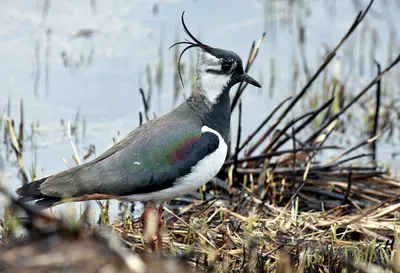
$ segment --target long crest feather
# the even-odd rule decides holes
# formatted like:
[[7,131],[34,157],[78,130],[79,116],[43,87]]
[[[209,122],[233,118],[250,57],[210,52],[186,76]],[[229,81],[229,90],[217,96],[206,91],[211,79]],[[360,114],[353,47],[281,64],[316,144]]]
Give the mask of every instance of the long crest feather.
[[189,45],[183,49],[178,59],[178,73],[183,87],[184,85],[181,72],[181,67],[180,65],[183,54],[189,49],[195,47],[199,47],[203,49],[209,48],[209,46],[204,44],[197,39],[188,29],[185,23],[184,18],[185,11],[183,11],[181,16],[181,20],[184,30],[184,32],[194,41],[192,42],[186,39],[183,41],[177,42],[170,46],[169,49],[170,49],[175,46],[184,44],[185,45]]
[[203,45],[203,43],[202,43],[196,38],[195,38],[193,34],[191,34],[186,25],[184,21],[184,15],[185,11],[183,11],[181,17],[181,21],[184,28],[185,33],[191,38],[192,38],[193,41],[200,45]]

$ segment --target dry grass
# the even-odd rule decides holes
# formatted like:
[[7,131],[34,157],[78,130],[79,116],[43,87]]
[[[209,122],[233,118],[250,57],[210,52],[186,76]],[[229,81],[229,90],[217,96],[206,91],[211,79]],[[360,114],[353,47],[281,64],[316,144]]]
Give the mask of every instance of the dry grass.
[[[389,269],[395,258],[395,249],[400,247],[399,234],[400,182],[382,177],[357,178],[353,187],[369,189],[369,195],[359,194],[352,191],[347,202],[343,203],[330,197],[324,197],[326,201],[322,203],[312,191],[305,191],[286,206],[277,206],[269,202],[263,202],[252,194],[249,189],[233,189],[231,200],[216,199],[194,202],[187,206],[181,208],[175,213],[166,208],[166,222],[164,230],[164,245],[167,255],[187,255],[192,264],[204,270],[212,268],[212,272],[278,272],[287,272],[277,270],[280,260],[284,256],[290,260],[296,272],[340,272],[350,264],[360,263],[365,264],[373,263]],[[141,223],[128,216],[123,221],[114,222],[113,228],[131,248],[138,252],[148,249]],[[320,184],[307,181],[309,189],[334,193],[330,188],[331,183]],[[286,195],[285,191],[275,196],[276,202]],[[309,209],[315,204],[316,209]],[[365,204],[377,203],[371,206]]]
[[[286,181],[274,182],[277,193],[266,201],[261,201],[249,187],[232,187],[230,195],[227,188],[219,188],[217,179],[204,192],[218,197],[203,201],[190,201],[188,205],[183,205],[190,196],[171,202],[164,212],[165,225],[163,229],[164,249],[163,257],[151,253],[147,234],[139,220],[126,210],[121,219],[110,224],[107,217],[102,217],[130,251],[124,250],[122,245],[112,243],[109,232],[90,225],[85,218],[89,215],[85,212],[80,220],[68,218],[63,221],[34,210],[14,200],[9,208],[2,226],[2,233],[7,243],[0,247],[0,272],[61,272],[72,272],[78,269],[82,272],[97,272],[104,267],[110,268],[116,272],[145,272],[128,266],[133,262],[145,268],[150,272],[176,272],[188,270],[187,263],[201,272],[400,272],[400,238],[399,234],[400,182],[381,175],[355,176],[347,199],[336,199],[332,186],[339,182],[326,183],[310,180],[296,198],[290,198],[290,187],[283,187]],[[26,216],[22,216],[20,224],[27,228],[27,236],[17,240],[13,237],[20,225],[15,220],[16,215],[21,216],[21,207]],[[357,189],[369,189],[368,195]],[[316,195],[315,190],[325,193]]]

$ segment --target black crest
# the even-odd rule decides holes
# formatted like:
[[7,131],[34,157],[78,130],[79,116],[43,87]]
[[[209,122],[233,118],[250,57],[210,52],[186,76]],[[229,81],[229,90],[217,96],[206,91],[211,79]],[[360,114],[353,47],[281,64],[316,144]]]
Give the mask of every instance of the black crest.
[[183,44],[188,45],[180,54],[178,61],[178,66],[179,76],[182,84],[183,86],[183,81],[181,73],[180,66],[181,59],[183,55],[188,49],[196,47],[199,47],[205,50],[210,49],[211,49],[211,47],[200,42],[188,29],[185,23],[184,19],[184,15],[185,11],[183,11],[181,16],[181,20],[184,30],[184,32],[194,41],[192,42],[188,40],[187,40],[175,43],[168,48],[170,49],[175,46]]

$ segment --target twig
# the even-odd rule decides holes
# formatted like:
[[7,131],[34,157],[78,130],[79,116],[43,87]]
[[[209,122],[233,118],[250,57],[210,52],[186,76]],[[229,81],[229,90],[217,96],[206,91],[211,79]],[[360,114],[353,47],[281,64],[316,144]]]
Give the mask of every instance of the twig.
[[28,183],[28,179],[24,169],[22,158],[22,154],[17,138],[14,128],[14,124],[13,121],[8,118],[6,118],[7,127],[8,127],[10,135],[11,141],[11,145],[16,155],[18,166],[19,171],[21,175],[22,181],[22,186],[26,185]]
[[[275,107],[272,111],[257,128],[246,140],[239,148],[237,152],[238,154],[247,144],[251,143],[250,142],[254,137],[268,122],[272,117],[283,105],[285,103],[291,99],[293,97],[290,97],[284,100]],[[235,153],[234,157],[236,155]]]
[[[261,159],[270,158],[277,156],[283,155],[284,154],[293,153],[292,149],[288,150],[284,150],[271,152],[258,155],[237,160],[237,163],[240,163],[253,161],[257,161]],[[297,149],[297,153],[302,152],[310,152],[328,149],[341,149],[340,147],[336,146],[324,146],[322,147],[315,147],[299,148]],[[235,161],[232,159],[225,161],[224,166],[226,166],[234,163]]]
[[285,133],[282,134],[285,136],[290,138],[288,139],[292,139],[293,140],[302,147],[306,147],[310,146],[306,144],[297,138],[296,139],[296,135],[293,135],[293,130],[295,130],[294,126],[293,128],[292,126],[292,132],[289,136],[289,134],[285,132]]
[[295,132],[294,128],[292,126],[292,130],[293,146],[293,171],[292,180],[292,184],[293,186],[295,182],[296,166],[296,155],[297,151],[296,147]]
[[[237,101],[238,101],[241,94],[240,91],[243,84],[243,82],[240,82],[232,101],[231,106],[231,115],[233,111],[233,110],[236,105]],[[247,59],[246,68],[245,66],[245,71],[247,74],[249,67],[251,59],[250,61],[250,59],[254,50],[255,50],[255,41],[253,41],[251,47],[248,58]]]
[[330,165],[329,164],[329,168],[333,168],[350,161],[364,157],[368,157],[374,155],[370,153],[366,154],[362,154],[348,158],[342,160],[335,163],[336,164]]
[[[340,224],[336,227],[339,228],[339,227],[342,228],[348,226],[357,222],[363,218],[368,216],[373,212],[382,207],[386,204],[396,201],[400,199],[400,195],[397,195],[389,199],[384,200],[379,204],[369,209],[365,210],[363,214],[345,223]],[[328,229],[327,231],[329,231]]]
[[[295,129],[294,130],[294,134],[296,134],[302,130],[304,128],[311,122],[326,108],[332,105],[333,102],[335,98],[334,97],[330,99],[319,108],[312,113],[300,126]],[[273,147],[273,149],[272,148],[272,147],[276,142],[277,140],[270,142],[265,151],[269,151],[269,149],[270,149],[274,150],[274,151],[278,149],[287,142],[290,138],[288,135],[287,137],[282,140]]]
[[342,109],[342,110],[337,113],[331,117],[330,117],[328,121],[324,124],[313,134],[308,138],[306,142],[310,142],[311,141],[319,135],[325,128],[329,126],[329,124],[340,116],[345,112],[356,102],[373,86],[389,71],[400,61],[400,53],[393,62],[383,71],[379,74],[361,91],[345,106]]
[[143,117],[141,112],[139,110],[139,125],[140,127],[143,123]]
[[[258,54],[261,45],[265,37],[266,33],[264,32],[258,41],[256,45],[254,41],[253,42],[249,55],[245,70],[246,74],[248,72],[255,59]],[[247,87],[248,83],[245,83],[241,82],[238,87],[234,97],[231,104],[231,113],[232,113],[237,103],[245,88]]]
[[[233,178],[237,177],[236,176],[236,172],[237,162],[239,152],[239,148],[241,137],[241,133],[242,127],[241,129],[242,115],[242,103],[240,100],[239,105],[238,124],[237,136],[236,143],[234,158],[233,158],[234,160],[232,174],[233,172]],[[235,185],[235,180],[232,180],[233,184]]]
[[364,12],[364,14],[361,10],[352,25],[348,31],[339,43],[326,57],[324,62],[320,66],[315,73],[295,98],[291,102],[280,116],[277,121],[277,122],[272,125],[269,129],[267,133],[270,134],[279,124],[283,119],[296,104],[300,99],[308,90],[309,88],[319,75],[322,72],[335,56],[337,51],[354,31],[361,22],[370,8],[374,0],[372,0],[368,6]]
[[144,108],[144,114],[147,122],[148,120],[149,122],[148,111],[149,109],[148,104],[145,97],[144,92],[142,88],[139,88],[139,91],[141,95]]
[[216,246],[203,235],[195,229],[193,228],[181,218],[174,213],[166,207],[164,207],[165,212],[166,211],[173,216],[179,221],[187,227],[194,231],[195,233],[205,241],[211,246],[215,249],[217,249]]
[[342,203],[340,204],[343,205],[348,201],[349,194],[350,195],[352,183],[352,171],[350,171],[348,177],[348,183],[345,194],[344,194]]
[[71,133],[72,133],[71,125],[71,121],[68,121],[68,138],[72,147],[72,148],[74,152],[74,154],[73,158],[75,162],[77,165],[81,165],[81,164],[77,150],[74,143],[73,142]]
[[[306,113],[292,120],[281,130],[275,134],[272,140],[266,149],[263,150],[264,153],[269,152],[269,148],[271,144],[275,143],[279,137],[283,134],[292,126],[303,119],[313,115],[316,112],[312,111],[307,113]],[[246,154],[246,156],[248,156],[252,154],[265,140],[269,135],[271,132],[269,129],[256,143],[254,146],[252,146]]]
[[[371,137],[377,135],[379,126],[379,118],[381,95],[381,79],[377,82],[376,97],[375,112],[373,129]],[[376,164],[376,153],[377,153],[376,149],[377,149],[375,140],[371,144],[372,151],[373,155],[372,158],[374,164]],[[375,59],[374,61],[377,67],[377,70],[378,76],[381,72],[381,66]]]
[[374,142],[382,135],[379,135],[374,137],[363,141],[353,147],[349,149],[343,153],[333,158],[328,161],[328,164],[330,164],[334,162],[347,155],[353,151],[363,146],[372,142]]
[[306,169],[305,170],[303,176],[302,182],[296,191],[291,197],[290,199],[285,206],[281,211],[279,215],[272,221],[275,222],[280,219],[289,206],[295,198],[299,193],[304,186],[310,169],[312,157],[310,157],[307,163]]
[[20,118],[19,131],[18,138],[19,146],[22,147],[22,144],[24,136],[24,107],[23,100],[21,97],[20,102]]

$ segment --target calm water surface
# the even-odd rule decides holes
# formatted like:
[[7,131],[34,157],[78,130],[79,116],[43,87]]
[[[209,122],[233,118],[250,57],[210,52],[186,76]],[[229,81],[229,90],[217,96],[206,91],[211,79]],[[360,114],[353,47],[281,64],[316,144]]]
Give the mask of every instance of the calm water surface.
[[[10,97],[10,115],[18,124],[20,99],[24,99],[25,130],[30,134],[30,124],[39,123],[38,131],[32,140],[24,143],[24,164],[27,169],[36,160],[37,171],[39,178],[67,169],[62,157],[71,165],[73,152],[64,127],[60,125],[60,120],[73,121],[79,110],[77,148],[81,158],[86,152],[85,148],[94,144],[98,155],[113,145],[113,137],[123,136],[139,124],[138,112],[144,110],[138,90],[141,86],[148,92],[146,66],[150,67],[153,78],[157,64],[163,63],[162,87],[159,91],[154,85],[150,113],[154,111],[159,115],[168,111],[173,107],[173,85],[174,71],[173,50],[168,51],[168,47],[178,39],[185,39],[180,22],[181,11],[186,10],[185,18],[189,29],[205,43],[217,47],[233,50],[246,60],[252,40],[257,40],[265,30],[267,35],[250,74],[263,84],[263,89],[248,88],[243,96],[243,135],[249,134],[279,101],[298,92],[305,79],[302,69],[299,84],[293,88],[293,59],[301,66],[300,49],[298,42],[298,22],[306,26],[306,54],[310,71],[315,71],[326,46],[333,47],[339,41],[353,21],[358,11],[351,1],[303,1],[302,7],[290,8],[284,0],[273,6],[272,2],[244,0],[220,1],[137,0],[131,1],[49,1],[47,8],[44,1],[13,0],[0,2],[0,111],[6,106]],[[400,10],[395,1],[376,1],[373,10],[349,42],[354,45],[342,47],[337,60],[346,61],[346,52],[352,51],[357,56],[362,52],[366,55],[364,75],[355,72],[347,89],[348,95],[355,94],[375,72],[371,67],[371,55],[381,61],[383,65],[387,63],[390,37],[397,33]],[[8,188],[12,191],[20,185],[14,154],[7,156],[4,146],[0,146],[0,171]],[[379,160],[390,162],[396,170],[399,166],[389,155],[398,149],[391,144],[380,143],[379,148]],[[271,58],[275,61],[275,87],[270,91]],[[373,35],[377,35],[379,40],[374,51],[370,54]],[[308,106],[306,101],[296,109],[298,113],[304,113]],[[350,70],[357,70],[360,61],[356,58]],[[237,118],[235,112],[232,122],[232,130],[236,130]],[[339,72],[340,77],[345,77],[349,71],[348,67]],[[184,58],[186,63],[194,56],[193,51]],[[179,94],[177,104],[183,100],[184,94]],[[393,51],[400,52],[397,43]],[[184,91],[185,96],[189,94],[188,86]],[[361,1],[364,8],[368,1]],[[334,63],[328,69],[334,70]]]

